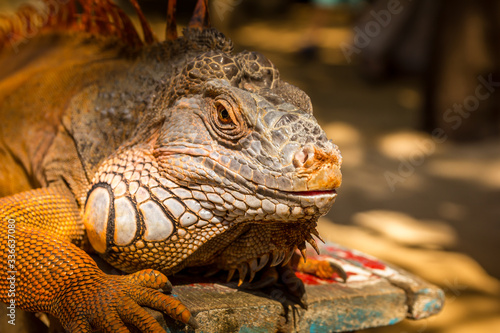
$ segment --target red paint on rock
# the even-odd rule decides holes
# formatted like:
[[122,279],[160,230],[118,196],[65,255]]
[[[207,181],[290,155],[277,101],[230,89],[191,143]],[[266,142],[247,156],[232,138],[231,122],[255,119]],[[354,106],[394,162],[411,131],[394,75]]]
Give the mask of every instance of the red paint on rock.
[[339,248],[332,246],[326,246],[325,249],[329,252],[334,253],[338,253],[338,256],[344,259],[351,260],[357,262],[361,264],[365,267],[373,269],[385,270],[386,266],[380,262],[363,256],[357,255],[349,251]]
[[320,279],[312,275],[306,273],[296,272],[295,271],[296,276],[300,279],[301,279],[304,284],[309,285],[317,285],[321,284]]
[[344,258],[348,260],[352,260],[360,263],[365,267],[369,268],[374,269],[384,270],[386,267],[384,264],[378,261],[362,256],[356,255],[351,252],[344,251]]
[[[332,277],[327,279],[323,279],[313,275],[305,273],[299,272],[295,272],[296,276],[300,279],[301,279],[304,284],[309,285],[315,285],[333,283],[337,283],[341,282],[341,280],[340,276],[336,273],[332,274]],[[354,275],[356,275],[356,273],[355,273],[350,272],[346,273],[348,277]]]

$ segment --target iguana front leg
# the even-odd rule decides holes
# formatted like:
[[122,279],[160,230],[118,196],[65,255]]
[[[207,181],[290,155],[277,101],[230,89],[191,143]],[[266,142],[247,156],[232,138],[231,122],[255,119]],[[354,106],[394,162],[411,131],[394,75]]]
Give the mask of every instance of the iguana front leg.
[[153,270],[144,270],[128,276],[114,276],[103,273],[86,253],[74,244],[82,244],[84,229],[76,205],[63,189],[40,189],[22,193],[0,199],[0,247],[1,255],[0,278],[0,301],[9,304],[13,302],[17,308],[29,311],[47,312],[59,318],[65,329],[71,332],[90,332],[96,329],[100,329],[106,332],[128,332],[126,325],[132,325],[145,332],[153,332],[163,331],[159,324],[139,306],[146,306],[166,313],[174,319],[196,326],[194,319],[184,305],[174,298],[154,289],[170,291],[171,286],[165,275]]

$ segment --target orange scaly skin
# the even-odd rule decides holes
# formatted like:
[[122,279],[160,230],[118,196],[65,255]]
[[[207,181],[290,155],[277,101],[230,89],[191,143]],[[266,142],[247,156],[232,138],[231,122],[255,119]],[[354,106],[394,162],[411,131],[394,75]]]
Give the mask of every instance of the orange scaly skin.
[[[229,271],[229,279],[238,271],[240,285],[248,278],[261,287],[272,285],[280,278],[291,282],[286,286],[298,299],[304,295],[304,286],[294,274],[289,263],[299,250],[305,253],[306,241],[315,246],[316,221],[331,208],[341,181],[341,154],[313,118],[311,101],[303,91],[280,79],[279,71],[267,58],[256,52],[233,53],[232,42],[209,25],[207,0],[199,0],[189,27],[178,38],[174,20],[175,0],[168,3],[167,41],[157,42],[135,0],[131,0],[141,22],[144,40],[140,38],[127,15],[110,0],[77,0],[84,13],[77,13],[75,1],[67,1],[54,7],[52,0],[45,0],[51,9],[42,14],[27,6],[11,19],[0,18],[0,183],[0,301],[7,303],[15,300],[16,308],[52,313],[69,332],[88,332],[99,329],[108,332],[126,332],[131,325],[144,332],[162,332],[158,323],[140,307],[145,306],[159,310],[192,327],[198,327],[193,316],[180,301],[157,290],[171,288],[166,276],[191,267]],[[88,245],[112,266],[132,275],[114,276],[104,274],[81,248]],[[302,266],[305,270],[330,272],[330,266]],[[11,294],[11,271],[15,271],[15,299]]]
[[177,320],[194,325],[189,312],[180,301],[153,289],[171,290],[170,282],[162,273],[152,270],[145,270],[126,276],[105,275],[86,253],[70,242],[81,244],[83,237],[82,221],[75,204],[63,189],[38,189],[6,197],[0,199],[0,250],[1,256],[0,277],[0,301],[9,304],[14,299],[16,307],[24,310],[50,313],[59,318],[64,327],[70,332],[91,332],[93,328],[100,328],[106,332],[129,332],[124,323],[135,325],[143,332],[154,332],[163,331],[160,326],[141,306],[145,306],[162,311]]
[[[11,21],[0,18],[0,44],[0,63],[10,64],[0,66],[0,114],[2,118],[0,148],[0,213],[0,301],[9,304],[13,299],[17,309],[49,313],[59,318],[64,328],[70,332],[89,332],[98,329],[108,332],[129,332],[124,323],[137,327],[141,332],[159,332],[164,330],[141,306],[146,306],[163,312],[175,319],[196,327],[196,323],[187,309],[180,301],[157,290],[170,291],[171,285],[166,276],[160,272],[148,269],[125,276],[105,275],[80,247],[86,242],[81,210],[86,198],[89,179],[71,143],[72,139],[64,122],[67,117],[67,106],[76,94],[124,71],[130,62],[118,54],[126,55],[142,43],[125,14],[115,7],[101,8],[124,21],[123,28],[110,31],[94,25],[99,19],[94,12],[86,27],[81,26],[85,20],[77,24],[71,13],[74,9],[72,1],[58,9],[62,18],[44,16],[28,6],[23,7]],[[23,31],[21,17],[32,17],[31,31]],[[84,94],[82,104],[92,108],[91,98]],[[23,36],[38,30],[40,36],[29,39]],[[15,290],[11,289],[10,279],[15,276]],[[81,1],[85,8],[90,11],[90,2]],[[153,42],[153,35],[146,35],[146,42]],[[30,190],[31,187],[50,186],[43,188]],[[61,169],[65,175],[61,179]]]
[[61,240],[74,243],[78,246],[82,246],[84,235],[83,223],[77,206],[67,189],[55,187],[57,188],[43,188],[19,193],[8,197],[0,198],[0,204],[1,210],[0,215],[1,219],[14,220],[16,225],[20,225],[26,227],[36,228],[43,232],[51,234]]

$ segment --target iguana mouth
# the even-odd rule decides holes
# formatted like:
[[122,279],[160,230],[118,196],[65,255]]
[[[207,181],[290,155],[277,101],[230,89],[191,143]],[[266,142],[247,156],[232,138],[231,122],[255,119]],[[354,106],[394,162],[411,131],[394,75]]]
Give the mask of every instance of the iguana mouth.
[[306,196],[310,197],[326,195],[324,196],[331,196],[335,198],[337,195],[337,193],[335,189],[332,190],[324,190],[304,191],[290,191],[286,192],[286,193],[299,196]]
[[[160,161],[165,160],[169,157],[179,154],[188,155],[194,157],[204,157],[210,160],[212,164],[224,171],[226,177],[230,176],[248,190],[253,192],[258,188],[267,195],[272,195],[274,190],[284,194],[289,197],[301,196],[305,197],[326,196],[331,196],[335,198],[337,194],[336,189],[340,186],[341,178],[340,167],[329,165],[323,165],[314,172],[310,174],[306,172],[302,171],[284,176],[282,175],[277,176],[270,173],[267,175],[263,173],[258,177],[269,181],[268,175],[276,181],[276,177],[285,178],[292,183],[297,179],[302,177],[306,183],[310,186],[311,190],[293,191],[283,189],[276,185],[272,185],[267,183],[258,183],[252,179],[248,179],[242,176],[227,166],[218,158],[213,158],[207,153],[200,149],[184,148],[162,148],[155,151],[154,156]],[[325,179],[325,174],[331,174],[329,178]],[[324,169],[330,169],[326,173]],[[331,169],[335,169],[334,173]],[[300,174],[300,177],[296,177]]]

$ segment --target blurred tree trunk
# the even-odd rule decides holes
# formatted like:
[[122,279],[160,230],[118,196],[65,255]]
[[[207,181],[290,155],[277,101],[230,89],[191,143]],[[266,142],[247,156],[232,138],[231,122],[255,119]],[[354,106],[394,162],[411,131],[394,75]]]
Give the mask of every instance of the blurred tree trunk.
[[481,139],[499,134],[500,128],[500,2],[495,0],[465,0],[461,1],[443,0],[438,19],[438,28],[434,37],[431,60],[426,79],[426,101],[424,109],[423,125],[425,129],[431,132],[437,128],[443,129],[448,138],[458,141],[468,141]]

